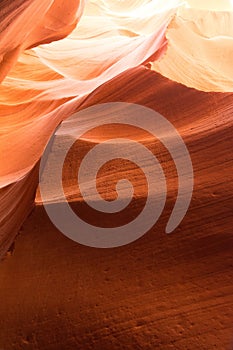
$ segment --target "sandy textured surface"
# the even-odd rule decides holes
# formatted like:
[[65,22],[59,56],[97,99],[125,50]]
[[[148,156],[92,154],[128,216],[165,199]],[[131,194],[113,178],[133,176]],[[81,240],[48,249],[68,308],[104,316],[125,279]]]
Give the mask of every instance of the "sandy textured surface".
[[[38,0],[3,0],[0,5],[0,258],[0,350],[133,350],[137,349],[148,350],[233,350],[233,238],[232,234],[233,190],[233,157],[232,153],[233,109],[232,43],[233,39],[232,13],[233,5],[230,1],[132,0],[125,1],[97,0],[84,1]],[[111,249],[96,249],[81,245],[65,237],[51,223],[43,207],[38,186],[38,172],[40,159],[54,130],[72,114],[94,105],[108,102],[124,102],[142,105],[158,112],[174,125],[186,144],[193,164],[194,188],[191,204],[184,219],[172,234],[166,236],[165,229],[177,196],[179,183],[174,160],[161,142],[146,131],[131,127],[114,126],[97,127],[78,140],[67,157],[63,173],[64,192],[74,212],[89,223],[106,228],[122,226],[138,216],[146,202],[148,188],[143,171],[127,160],[114,160],[105,164],[98,173],[97,186],[100,195],[107,200],[116,199],[116,182],[126,177],[134,186],[134,196],[128,207],[119,213],[102,215],[87,206],[82,197],[77,182],[77,172],[84,155],[95,146],[110,138],[128,137],[144,145],[156,156],[166,176],[167,188],[166,205],[160,218],[147,234],[129,245]],[[48,200],[51,205],[62,205],[62,199],[57,195],[52,173]],[[98,115],[100,126],[103,117]],[[181,182],[184,191],[187,185]]]
[[[175,349],[232,350],[233,340],[232,317],[233,308],[232,285],[232,234],[227,229],[230,219],[223,219],[224,214],[210,219],[203,202],[202,210],[194,203],[191,212],[176,234],[168,236],[161,232],[165,225],[165,219],[143,238],[129,246],[111,250],[102,250],[81,246],[71,241],[55,230],[41,207],[37,207],[23,228],[16,242],[15,253],[1,264],[0,273],[1,282],[0,293],[1,301],[0,342],[1,348],[8,350],[21,349],[91,349],[100,350],[123,349]],[[212,211],[218,211],[219,207],[212,197],[211,202]],[[195,233],[193,228],[197,219],[196,212],[201,219]],[[216,219],[219,225],[216,229]]]
[[[138,213],[142,206],[146,193],[143,175],[126,162],[123,167],[124,175],[132,180],[138,195],[123,215],[115,217],[94,215],[82,201],[74,184],[75,172],[80,160],[92,144],[111,136],[115,133],[134,136],[137,140],[141,139],[159,158],[168,179],[168,200],[164,211],[159,221],[144,237],[128,246],[108,250],[84,247],[66,238],[52,225],[39,201],[34,211],[25,223],[15,244],[15,250],[2,263],[0,269],[0,298],[4,301],[0,307],[2,317],[0,323],[0,346],[4,349],[95,349],[99,350],[122,349],[176,349],[231,350],[233,343],[233,322],[232,253],[233,249],[232,226],[232,171],[233,161],[230,149],[232,143],[231,94],[207,93],[196,91],[170,81],[144,68],[139,68],[122,75],[99,89],[85,102],[85,106],[95,103],[113,101],[143,102],[148,107],[155,108],[172,122],[183,136],[192,157],[195,176],[195,184],[192,203],[187,215],[178,229],[169,236],[164,233],[165,226],[171,211],[176,193],[176,173],[168,152],[155,140],[142,133],[134,134],[132,130],[106,129],[104,133],[97,129],[78,142],[75,149],[76,159],[72,167],[67,166],[64,185],[68,196],[72,201],[72,208],[84,218],[92,218],[93,223],[107,226],[124,222]],[[122,175],[114,162],[103,169],[100,174],[98,186],[100,193],[106,193],[106,183],[109,184],[108,199],[115,198],[113,182]],[[142,93],[135,93],[136,84],[151,86]],[[199,109],[200,103],[204,109]]]
[[[30,210],[34,197],[34,188],[38,183],[30,183],[31,179],[30,173],[39,160],[50,137],[61,121],[68,117],[76,110],[82,108],[83,103],[94,90],[118,75],[125,72],[127,78],[127,70],[143,65],[148,65],[165,76],[190,87],[207,91],[215,91],[228,92],[232,91],[232,14],[230,1],[224,1],[220,7],[207,1],[204,7],[197,3],[194,7],[191,1],[185,2],[178,0],[162,1],[149,1],[145,0],[120,2],[92,0],[86,3],[82,1],[70,1],[64,7],[59,0],[30,0],[23,2],[18,0],[13,2],[5,1],[1,4],[0,13],[2,20],[0,28],[1,41],[0,48],[0,72],[2,83],[0,87],[0,188],[1,208],[0,227],[0,256],[4,255],[7,248],[14,239],[26,215]],[[143,104],[144,96],[143,89],[150,89],[150,81],[143,86],[135,86],[134,94],[142,94],[138,101]],[[27,186],[31,188],[21,201],[24,208],[19,208],[18,203],[11,199],[21,197]],[[224,119],[217,120],[224,125]],[[161,98],[167,98],[165,93]],[[201,104],[198,108],[203,109]]]

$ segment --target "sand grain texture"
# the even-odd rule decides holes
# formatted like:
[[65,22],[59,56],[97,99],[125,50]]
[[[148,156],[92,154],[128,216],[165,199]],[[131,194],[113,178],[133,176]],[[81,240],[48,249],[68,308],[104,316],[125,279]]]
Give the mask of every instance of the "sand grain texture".
[[[233,350],[233,238],[232,234],[233,188],[233,156],[232,152],[233,108],[232,43],[233,39],[232,12],[233,6],[230,0],[215,1],[145,0],[112,1],[98,0],[82,1],[74,0],[2,0],[0,6],[0,258],[0,350],[7,350],[156,350]],[[186,144],[192,160],[194,173],[194,189],[189,211],[178,228],[170,235],[165,235],[165,228],[176,200],[178,180],[174,162],[165,147],[149,133],[132,127],[108,126],[98,127],[82,136],[75,144],[67,158],[63,173],[64,191],[72,209],[85,220],[97,226],[117,227],[133,220],[140,212],[145,204],[148,189],[143,171],[128,161],[113,160],[102,167],[98,175],[97,188],[105,200],[116,199],[115,185],[119,179],[128,178],[134,186],[134,196],[128,207],[118,214],[100,215],[84,203],[77,182],[77,172],[83,157],[91,148],[112,137],[127,137],[141,143],[157,156],[166,176],[167,186],[167,201],[161,217],[148,233],[129,245],[111,249],[94,249],[71,241],[55,228],[49,219],[42,204],[38,187],[39,162],[47,143],[57,127],[74,113],[96,104],[123,102],[138,104],[157,111],[173,124]],[[52,173],[49,204],[62,204],[54,186]]]
[[[167,151],[153,139],[148,138],[146,142],[148,147],[154,150],[160,160],[168,179],[168,197],[165,209],[158,223],[143,237],[130,245],[112,249],[95,249],[79,245],[62,235],[50,222],[43,208],[39,203],[24,225],[15,245],[13,255],[2,262],[0,270],[1,285],[0,290],[1,306],[0,335],[0,346],[4,349],[104,349],[176,349],[231,350],[233,341],[232,318],[233,305],[232,270],[232,250],[233,246],[232,229],[232,154],[228,151],[232,144],[232,125],[231,112],[232,94],[198,92],[171,81],[145,68],[137,68],[119,76],[98,89],[87,99],[82,107],[101,102],[122,101],[141,103],[162,113],[174,124],[184,139],[191,154],[195,176],[195,184],[192,202],[187,215],[178,229],[169,236],[164,233],[165,226],[171,211],[176,193],[176,171]],[[67,170],[65,185],[66,193],[73,197],[72,207],[81,215],[85,215],[86,207],[75,191],[73,180],[74,173]],[[77,160],[88,150],[90,144],[121,131],[109,129],[104,136],[98,129],[85,139],[79,141],[76,151]],[[109,183],[120,176],[118,171],[113,172],[110,164],[99,178],[100,193],[106,186],[106,176],[109,176]],[[137,172],[133,180],[142,197],[146,195],[141,174]],[[135,214],[143,202],[138,198],[124,214],[123,219]],[[108,218],[95,216],[94,221],[108,224]],[[126,178],[130,173],[130,165],[126,163],[124,167]],[[110,187],[109,197],[114,197],[116,192]],[[145,135],[136,134],[136,138],[140,137],[146,140]],[[143,92],[136,92],[140,84]]]

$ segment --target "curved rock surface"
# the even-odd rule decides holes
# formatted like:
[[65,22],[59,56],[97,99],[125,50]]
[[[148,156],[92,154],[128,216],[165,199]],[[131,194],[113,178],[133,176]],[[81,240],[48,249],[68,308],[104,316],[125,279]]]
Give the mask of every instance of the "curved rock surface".
[[[0,298],[5,302],[0,304],[0,348],[7,349],[140,349],[176,349],[231,350],[233,345],[232,314],[233,309],[232,262],[233,157],[232,152],[233,107],[232,46],[233,34],[231,1],[187,1],[107,1],[103,0],[79,1],[42,0],[12,1],[4,0],[0,6],[0,164],[0,257],[4,259],[0,266]],[[99,192],[106,200],[114,200],[117,196],[115,186],[118,179],[129,178],[134,186],[134,197],[128,208],[119,214],[100,216],[85,204],[76,183],[77,170],[86,152],[106,139],[114,137],[129,137],[143,144],[156,155],[166,175],[167,185],[167,203],[157,224],[143,237],[130,245],[110,250],[87,248],[67,239],[53,226],[44,212],[38,187],[39,162],[47,143],[57,127],[75,112],[97,104],[109,102],[123,102],[139,104],[157,111],[173,124],[186,144],[193,164],[194,176],[194,189],[191,205],[181,225],[170,235],[163,233],[177,195],[178,175],[171,156],[160,142],[144,131],[131,128],[112,127],[98,128],[84,135],[77,143],[64,171],[63,185],[65,194],[73,210],[94,224],[106,227],[123,224],[136,217],[143,207],[147,196],[147,188],[143,174],[129,163],[116,161],[108,163],[100,170],[97,186]],[[50,203],[59,202],[51,177]],[[21,227],[21,234],[13,244]]]

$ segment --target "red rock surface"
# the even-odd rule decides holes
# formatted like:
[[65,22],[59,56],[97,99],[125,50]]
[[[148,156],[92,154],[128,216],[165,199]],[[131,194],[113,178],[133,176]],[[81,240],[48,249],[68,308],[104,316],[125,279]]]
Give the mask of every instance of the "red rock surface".
[[[115,349],[207,349],[231,350],[233,338],[232,322],[233,318],[232,258],[233,242],[231,226],[232,220],[232,192],[233,188],[232,175],[233,158],[229,150],[232,144],[232,123],[231,112],[232,94],[210,93],[199,92],[172,82],[145,68],[138,68],[121,75],[97,90],[85,101],[82,107],[96,103],[118,100],[139,103],[157,110],[169,119],[179,131],[187,145],[193,162],[195,181],[193,197],[189,211],[179,228],[169,236],[163,232],[176,195],[176,172],[168,153],[152,139],[148,138],[147,143],[160,159],[168,179],[168,200],[161,219],[144,237],[129,245],[112,249],[98,249],[81,246],[65,237],[53,226],[39,203],[24,225],[16,241],[14,253],[2,262],[0,270],[1,285],[0,290],[1,303],[0,346],[4,349]],[[88,147],[89,143],[102,138],[97,131],[78,143],[77,157],[81,157]],[[134,177],[134,187],[143,193],[142,179],[140,173]],[[77,212],[85,214],[84,204],[79,199],[72,203]],[[143,203],[138,200],[124,215],[133,215]],[[117,171],[112,175],[111,164],[103,174],[109,174],[109,181],[119,177]],[[67,193],[72,194],[73,187],[69,187],[72,171],[65,184]],[[106,185],[106,180],[99,178],[99,191]],[[125,171],[130,177],[129,164],[125,164]],[[135,89],[139,85],[145,88],[140,93]],[[107,130],[106,137],[111,135],[116,131]],[[101,222],[109,220],[105,216]]]
[[[118,2],[100,0],[82,1],[39,0],[15,1],[4,0],[0,5],[0,132],[1,167],[0,174],[0,350],[17,350],[21,349],[42,350],[115,350],[119,349],[168,350],[232,350],[233,346],[233,247],[232,224],[233,196],[232,113],[233,109],[232,76],[232,7],[229,0],[218,3],[186,1],[186,6],[182,8],[180,0],[150,2],[145,0]],[[130,179],[134,187],[134,196],[129,206],[120,213],[101,216],[85,204],[77,185],[77,171],[84,155],[94,146],[111,137],[127,137],[143,144],[156,155],[165,173],[168,188],[166,205],[160,218],[147,234],[129,245],[111,249],[97,249],[83,246],[65,237],[50,221],[43,207],[38,187],[39,162],[46,144],[57,126],[72,114],[90,106],[108,102],[124,102],[138,104],[157,111],[173,124],[186,144],[193,164],[194,176],[194,189],[191,204],[185,218],[171,235],[165,234],[165,228],[176,200],[178,180],[174,162],[163,144],[146,132],[132,127],[99,127],[85,134],[73,147],[63,172],[63,185],[66,196],[73,210],[86,220],[103,227],[119,226],[135,218],[142,209],[147,197],[147,185],[142,171],[127,161],[113,160],[102,167],[98,175],[97,184],[98,191],[106,200],[116,199],[115,183],[122,178]],[[51,181],[50,201],[54,202],[57,198]]]

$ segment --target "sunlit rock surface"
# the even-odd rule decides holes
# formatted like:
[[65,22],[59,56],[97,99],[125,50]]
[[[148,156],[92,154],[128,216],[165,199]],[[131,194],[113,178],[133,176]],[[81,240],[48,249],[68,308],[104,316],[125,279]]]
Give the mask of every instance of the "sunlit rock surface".
[[[207,349],[231,350],[233,345],[232,314],[233,309],[232,270],[232,253],[233,165],[232,146],[233,78],[232,73],[233,45],[233,8],[230,1],[96,1],[27,0],[23,1],[2,1],[0,5],[0,162],[0,256],[6,259],[0,265],[0,293],[1,301],[0,348],[7,349],[124,349]],[[39,162],[46,145],[57,126],[75,112],[95,104],[120,101],[140,104],[151,108],[165,116],[177,129],[187,145],[194,166],[194,191],[190,209],[180,227],[169,237],[163,232],[177,193],[177,173],[169,155],[161,144],[146,134],[127,129],[113,128],[93,131],[80,140],[75,151],[78,165],[86,150],[108,137],[131,136],[155,152],[164,169],[168,185],[167,203],[161,218],[148,234],[132,245],[109,251],[97,250],[81,246],[67,239],[53,227],[43,210],[39,191],[37,192],[36,207],[31,216],[24,222],[35,204]],[[80,211],[86,219],[91,218],[96,225],[111,222],[112,218],[95,215],[83,202],[76,187],[76,164],[65,170],[64,190],[74,209]],[[147,194],[141,173],[125,162],[123,172],[133,181],[136,191],[131,207],[115,218],[117,223],[126,222],[141,210]],[[101,170],[97,189],[105,196],[106,182],[110,185],[107,195],[110,200],[115,198],[114,182],[122,175],[117,162]],[[21,227],[23,232],[16,241],[12,257],[12,245]],[[51,202],[55,199],[51,188]]]

